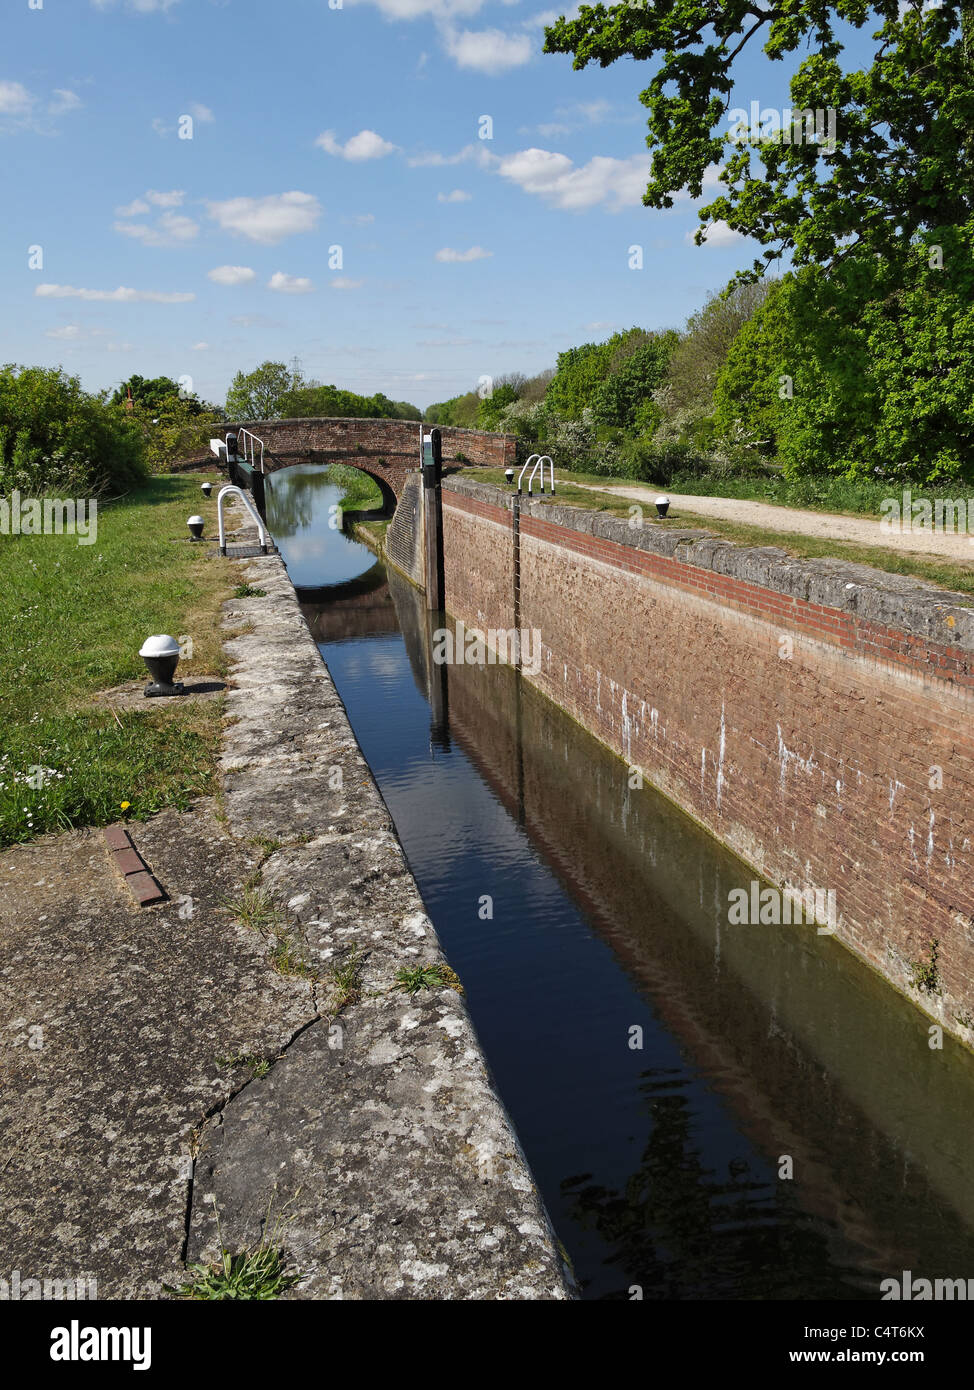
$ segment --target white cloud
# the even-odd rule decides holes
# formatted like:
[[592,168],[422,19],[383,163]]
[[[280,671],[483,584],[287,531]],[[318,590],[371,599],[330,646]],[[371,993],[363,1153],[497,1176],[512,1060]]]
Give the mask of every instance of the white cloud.
[[48,111],[50,115],[60,115],[80,108],[83,104],[77,94],[67,89],[55,89],[52,99],[49,104]]
[[234,286],[252,282],[256,277],[256,273],[252,268],[240,266],[224,265],[214,268],[208,272],[208,278],[215,283],[224,286]]
[[104,11],[113,8],[120,2],[126,8],[138,13],[148,14],[160,12],[164,13],[178,4],[180,0],[92,0],[92,4],[96,9]]
[[210,108],[200,103],[193,102],[188,105],[188,112],[193,116],[194,120],[202,124],[212,123],[215,119],[213,112]]
[[273,274],[268,282],[267,288],[273,291],[289,294],[304,294],[312,292],[314,288],[312,281],[305,277],[295,277],[278,270]]
[[300,192],[293,191],[259,198],[238,197],[223,201],[212,201],[207,204],[208,214],[225,231],[267,245],[274,244],[289,236],[312,231],[322,211],[316,196]]
[[650,174],[650,155],[636,155],[624,160],[598,156],[579,167],[566,155],[532,147],[501,159],[497,166],[497,172],[530,194],[542,197],[553,206],[567,210],[581,210],[604,203],[610,211],[640,205]]
[[140,291],[122,286],[110,291],[86,289],[52,284],[41,284],[36,287],[34,296],[48,298],[74,298],[89,301],[118,302],[138,302],[181,303],[195,301],[195,294],[187,292],[172,292]]
[[411,20],[427,16],[439,21],[447,21],[453,18],[466,17],[477,13],[482,7],[484,0],[349,0],[350,4],[361,3],[373,3],[387,19]]
[[191,350],[195,352],[201,352],[209,350],[210,344],[205,341],[201,341],[194,344]]
[[353,290],[359,288],[364,284],[364,280],[355,280],[345,277],[334,277],[329,282],[330,288],[338,290]]
[[354,225],[363,226],[372,225],[375,221],[375,215],[371,213],[354,215],[350,220]]
[[451,263],[466,263],[491,257],[493,253],[479,246],[474,246],[463,252],[450,248],[444,248],[436,252],[435,258],[438,262]]
[[446,49],[459,67],[471,69],[491,75],[522,66],[531,60],[537,49],[537,44],[527,33],[508,34],[496,29],[478,31],[445,29],[443,37]]
[[166,208],[171,208],[181,206],[185,197],[184,190],[159,191],[150,189],[145,195],[146,199],[155,206]]
[[66,325],[62,327],[47,330],[45,336],[55,339],[69,341],[78,339],[81,334],[81,329],[79,325]]
[[497,161],[497,157],[484,147],[483,143],[468,145],[455,154],[447,155],[437,152],[429,152],[410,157],[407,161],[408,167],[438,167],[449,166],[470,161],[477,163],[482,168],[489,167]]
[[396,145],[384,139],[374,131],[364,129],[357,134],[349,138],[344,145],[338,142],[332,130],[325,131],[316,138],[315,145],[330,154],[352,162],[361,162],[386,156],[399,149]]
[[468,192],[459,189],[455,189],[448,193],[438,193],[438,202],[451,204],[469,201],[472,199],[472,195]]
[[[733,245],[744,240],[743,234],[731,228],[726,221],[718,220],[707,226],[703,245],[714,247],[723,247]],[[688,244],[695,244],[695,228],[686,233],[684,240]]]
[[171,212],[165,212],[154,227],[143,223],[115,222],[114,231],[140,241],[143,245],[156,247],[184,244],[195,239],[199,231],[199,225],[191,218]]
[[123,218],[128,218],[146,214],[150,211],[149,204],[139,197],[129,204],[115,208],[116,215]]
[[21,114],[30,110],[35,99],[20,82],[0,80],[0,114],[7,115]]

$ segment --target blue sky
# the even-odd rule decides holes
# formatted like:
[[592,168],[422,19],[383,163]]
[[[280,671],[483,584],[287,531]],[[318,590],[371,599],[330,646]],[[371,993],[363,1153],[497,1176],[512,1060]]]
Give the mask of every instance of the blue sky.
[[[542,55],[544,0],[345,0],[335,9],[325,0],[5,0],[0,27],[0,155],[7,176],[0,267],[0,360],[65,366],[90,389],[112,386],[131,374],[189,376],[198,394],[220,402],[236,369],[298,356],[306,373],[327,382],[425,405],[475,387],[480,376],[544,368],[563,348],[630,326],[675,327],[754,256],[751,244],[731,237],[700,249],[688,243],[698,219],[689,197],[666,213],[640,205],[649,165],[640,92],[649,70],[628,60],[575,74],[567,57]],[[788,105],[788,67],[754,60],[740,72],[739,104]],[[628,268],[632,244],[644,247],[644,269]],[[492,140],[480,139],[483,116],[492,118]],[[29,247],[41,247],[43,263],[30,268]]]

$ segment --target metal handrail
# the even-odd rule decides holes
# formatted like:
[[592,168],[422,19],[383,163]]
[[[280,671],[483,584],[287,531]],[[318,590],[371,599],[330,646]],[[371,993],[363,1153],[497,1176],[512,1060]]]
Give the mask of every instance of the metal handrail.
[[541,495],[545,493],[545,480],[544,463],[548,463],[550,471],[551,490],[552,496],[555,491],[554,468],[551,456],[534,453],[528,459],[522,469],[518,479],[517,491],[520,496],[522,490],[521,484],[525,471],[534,463],[533,467],[528,479],[528,495],[531,496],[534,478],[540,467]]
[[[241,443],[243,447],[242,455],[244,463],[248,463],[254,470],[264,474],[264,442],[245,428],[241,428],[237,433],[237,447],[236,458],[241,457]],[[256,445],[260,446],[259,469],[257,465],[257,459]],[[229,461],[229,446],[227,450]]]
[[[532,463],[541,456],[536,453],[530,455],[523,467],[518,477],[517,488],[517,492],[520,496],[522,489],[522,481],[525,471],[530,467]],[[534,475],[533,470],[529,480],[529,494],[532,480]]]
[[227,552],[223,512],[223,499],[228,494],[234,494],[240,497],[246,509],[256,524],[262,553],[267,555],[270,538],[264,523],[252,502],[244,490],[237,485],[229,484],[222,487],[218,493],[217,504],[219,543],[220,553],[225,556]]

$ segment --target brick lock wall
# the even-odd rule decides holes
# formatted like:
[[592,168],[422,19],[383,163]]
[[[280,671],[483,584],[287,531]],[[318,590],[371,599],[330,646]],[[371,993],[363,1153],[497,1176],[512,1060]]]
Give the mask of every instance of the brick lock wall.
[[[779,551],[745,549],[693,532],[683,538],[650,526],[634,533],[618,520],[525,502],[520,521],[520,626],[540,629],[544,656],[537,686],[775,885],[835,891],[839,937],[950,1029],[971,1041],[974,1006],[974,615],[966,600],[893,576],[835,561],[797,561]],[[471,626],[513,626],[513,533],[510,495],[463,480],[448,479],[443,490],[447,607]],[[929,961],[936,940],[941,993],[918,992],[911,984],[912,965]],[[753,875],[741,865],[742,888]]]

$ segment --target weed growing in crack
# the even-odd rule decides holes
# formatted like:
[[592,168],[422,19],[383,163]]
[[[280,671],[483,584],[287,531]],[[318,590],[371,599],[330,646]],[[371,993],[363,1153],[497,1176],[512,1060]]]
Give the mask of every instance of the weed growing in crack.
[[941,986],[939,974],[939,939],[933,938],[930,943],[928,959],[911,962],[911,984],[918,990],[926,993],[941,994]]
[[[217,1227],[221,1251],[219,1261],[211,1264],[196,1263],[187,1268],[188,1281],[177,1287],[164,1285],[165,1291],[177,1297],[195,1301],[246,1300],[271,1300],[279,1297],[301,1279],[300,1273],[286,1273],[284,1252],[277,1240],[283,1223],[278,1219],[257,1245],[234,1255],[224,1243],[218,1215]],[[265,1220],[265,1232],[269,1224]]]
[[462,994],[463,988],[456,973],[447,965],[440,962],[414,967],[401,967],[395,974],[395,988],[412,995],[423,989],[430,989],[447,986]]
[[272,966],[279,974],[287,976],[295,976],[317,981],[318,974],[308,962],[301,946],[292,931],[285,929],[275,929],[273,933],[274,941],[269,957]]
[[245,926],[261,932],[267,931],[283,920],[283,913],[280,907],[276,904],[267,890],[259,885],[248,881],[237,898],[226,900],[223,906],[235,919]]
[[330,971],[330,978],[334,986],[336,995],[336,1013],[360,999],[361,989],[361,978],[364,965],[364,955],[353,942],[345,961],[333,966]]
[[269,1072],[271,1065],[270,1060],[251,1054],[235,1054],[228,1057],[215,1059],[219,1067],[226,1069],[241,1066],[249,1068],[251,1075],[251,1079],[260,1079]]

